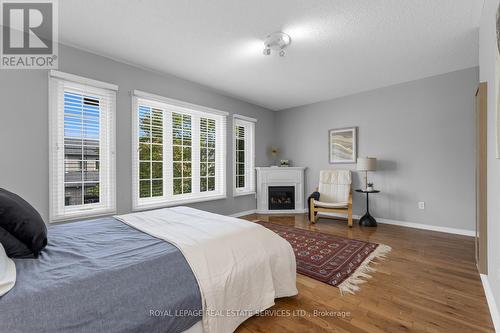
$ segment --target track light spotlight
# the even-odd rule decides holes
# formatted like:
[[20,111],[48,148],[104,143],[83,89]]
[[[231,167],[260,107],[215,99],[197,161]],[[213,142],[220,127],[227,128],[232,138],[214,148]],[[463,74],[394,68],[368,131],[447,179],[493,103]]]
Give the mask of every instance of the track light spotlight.
[[286,54],[285,50],[291,43],[291,37],[287,34],[283,32],[274,32],[266,37],[264,42],[264,46],[263,55],[270,55],[272,51],[278,53],[280,57],[284,57]]

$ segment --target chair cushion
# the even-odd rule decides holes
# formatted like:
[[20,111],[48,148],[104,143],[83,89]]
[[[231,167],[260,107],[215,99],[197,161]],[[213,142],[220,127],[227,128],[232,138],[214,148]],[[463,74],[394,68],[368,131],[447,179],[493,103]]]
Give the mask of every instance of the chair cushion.
[[348,208],[348,203],[346,202],[333,203],[331,202],[325,202],[314,200],[314,204],[316,207],[333,208]]
[[348,200],[351,187],[352,178],[350,170],[321,170],[320,173],[320,180],[318,190],[320,193],[320,197],[322,202],[331,203],[346,203]]
[[320,173],[320,183],[330,184],[345,185],[351,185],[352,182],[351,171],[346,169],[332,169],[328,170],[321,170]]

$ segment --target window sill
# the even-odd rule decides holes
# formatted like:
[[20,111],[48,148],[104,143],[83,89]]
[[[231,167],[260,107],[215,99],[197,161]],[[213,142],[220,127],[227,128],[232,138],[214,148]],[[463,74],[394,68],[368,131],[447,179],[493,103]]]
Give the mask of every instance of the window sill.
[[247,191],[243,192],[233,192],[233,197],[237,197],[251,195],[256,195],[256,192],[254,191]]
[[197,198],[187,199],[176,200],[164,201],[160,201],[147,203],[137,204],[132,208],[132,211],[140,211],[152,209],[163,208],[182,205],[203,202],[225,199],[228,197],[224,194],[222,195],[216,195],[208,197]]

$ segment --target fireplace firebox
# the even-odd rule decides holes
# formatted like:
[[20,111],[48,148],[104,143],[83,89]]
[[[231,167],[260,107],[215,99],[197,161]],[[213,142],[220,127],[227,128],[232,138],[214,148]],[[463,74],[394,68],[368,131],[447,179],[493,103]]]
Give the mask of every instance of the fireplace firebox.
[[268,210],[295,210],[295,186],[268,186]]

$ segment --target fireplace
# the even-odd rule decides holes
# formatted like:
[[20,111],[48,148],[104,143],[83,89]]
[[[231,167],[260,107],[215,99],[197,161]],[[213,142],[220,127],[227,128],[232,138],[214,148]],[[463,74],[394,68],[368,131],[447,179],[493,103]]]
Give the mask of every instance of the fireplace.
[[262,214],[304,213],[305,209],[304,194],[304,179],[305,167],[256,167],[257,175],[257,213]]
[[268,186],[268,210],[295,210],[295,186]]

